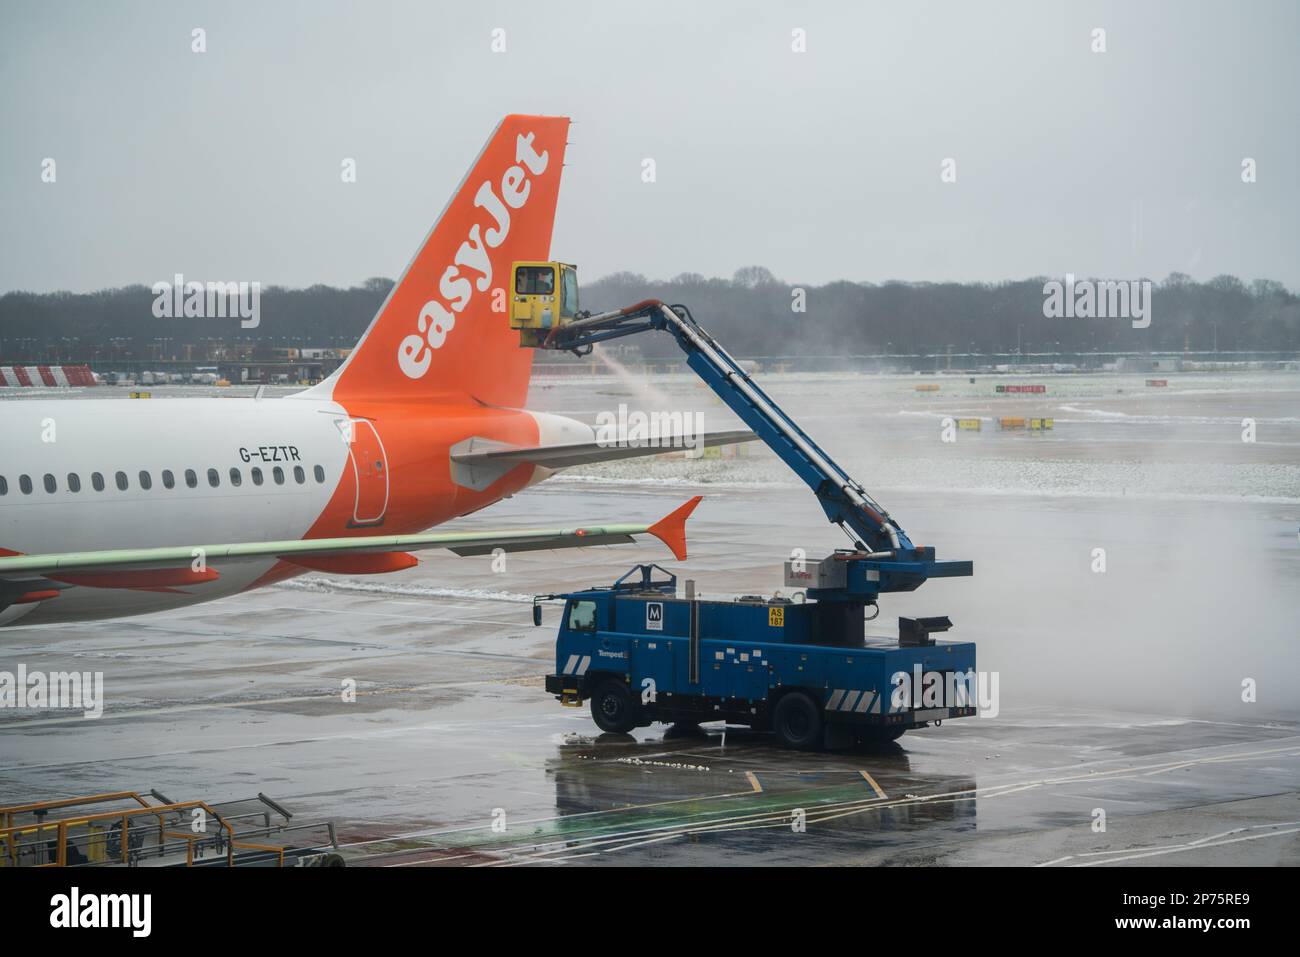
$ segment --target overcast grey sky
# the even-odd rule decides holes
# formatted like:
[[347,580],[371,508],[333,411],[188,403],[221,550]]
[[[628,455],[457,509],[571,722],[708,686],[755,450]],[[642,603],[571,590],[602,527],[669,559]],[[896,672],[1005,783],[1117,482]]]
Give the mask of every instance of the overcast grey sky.
[[[685,271],[728,276],[739,266],[760,263],[788,281],[993,280],[1064,274],[1162,278],[1172,271],[1274,278],[1300,289],[1300,5],[1293,2],[699,3],[77,2],[0,2],[0,290],[83,290],[170,278],[344,284],[399,274],[500,116],[513,111],[574,117],[552,254],[578,264],[588,280],[619,269],[665,278]],[[340,182],[342,158],[357,158],[358,182]],[[193,27],[207,30],[207,53],[190,52]],[[1242,158],[1257,160],[1258,182],[1241,182]],[[642,183],[641,161],[655,158],[658,182]],[[941,183],[941,162],[956,159],[957,182]],[[45,157],[57,162],[57,183],[40,181]],[[807,53],[791,51],[793,29],[806,29]],[[506,30],[507,53],[489,49],[496,27]],[[1095,27],[1106,29],[1106,53],[1090,50]]]

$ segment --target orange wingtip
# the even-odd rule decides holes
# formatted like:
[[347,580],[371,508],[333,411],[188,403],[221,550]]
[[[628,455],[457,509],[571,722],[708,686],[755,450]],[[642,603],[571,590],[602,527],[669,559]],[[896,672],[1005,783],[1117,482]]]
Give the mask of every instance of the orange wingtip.
[[678,561],[687,559],[687,550],[685,528],[686,521],[700,502],[704,496],[695,496],[648,528],[647,531],[665,543]]

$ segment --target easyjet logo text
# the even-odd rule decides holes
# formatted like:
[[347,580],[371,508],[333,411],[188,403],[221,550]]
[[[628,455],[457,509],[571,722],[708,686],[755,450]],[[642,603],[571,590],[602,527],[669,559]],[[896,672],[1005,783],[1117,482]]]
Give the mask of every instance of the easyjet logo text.
[[522,209],[532,192],[528,174],[541,175],[548,166],[548,151],[537,152],[533,145],[534,134],[530,132],[516,137],[515,165],[508,167],[496,185],[490,179],[482,182],[475,195],[474,206],[485,214],[484,220],[474,224],[457,250],[452,264],[444,268],[438,285],[439,297],[431,299],[421,307],[416,324],[418,332],[404,337],[396,350],[399,368],[408,378],[419,379],[429,370],[434,350],[441,348],[454,328],[457,316],[462,313],[477,291],[485,294],[492,285],[493,271],[490,251],[500,246],[508,237],[511,225],[511,211]]

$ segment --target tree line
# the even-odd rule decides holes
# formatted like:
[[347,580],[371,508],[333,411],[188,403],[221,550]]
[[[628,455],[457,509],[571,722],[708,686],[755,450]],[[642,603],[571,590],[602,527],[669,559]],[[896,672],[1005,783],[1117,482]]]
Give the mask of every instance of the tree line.
[[[818,286],[784,282],[762,267],[745,267],[728,279],[686,273],[663,281],[628,272],[613,273],[582,287],[582,308],[600,312],[650,298],[688,305],[699,322],[739,356],[788,356],[965,353],[981,354],[1123,352],[1300,351],[1300,299],[1277,281],[1219,276],[1200,283],[1178,272],[1151,284],[1151,325],[1140,330],[1123,318],[1049,318],[1044,315],[1044,284],[1058,276],[991,283],[837,281]],[[264,288],[260,300],[261,320],[256,329],[242,329],[238,319],[159,319],[153,313],[154,294],[148,286],[136,285],[83,294],[11,292],[0,297],[0,362],[104,362],[113,359],[201,359],[241,342],[257,354],[284,347],[349,347],[355,343],[394,284],[389,278],[373,278],[353,287]],[[667,337],[643,337],[637,344],[649,356],[677,354]]]

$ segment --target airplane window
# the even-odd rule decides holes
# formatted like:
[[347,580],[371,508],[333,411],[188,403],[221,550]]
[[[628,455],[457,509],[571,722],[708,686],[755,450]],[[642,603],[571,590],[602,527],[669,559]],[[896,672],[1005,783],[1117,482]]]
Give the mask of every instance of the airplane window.
[[139,473],[139,479],[140,487],[144,490],[149,490],[152,485],[152,481],[150,473],[142,469]]
[[31,478],[27,475],[24,474],[19,476],[19,485],[20,489],[25,496],[32,493],[32,485]]
[[187,487],[192,488],[197,487],[198,481],[195,471],[191,469],[185,469],[185,480]]
[[100,492],[104,491],[105,487],[105,483],[103,475],[98,472],[93,472],[91,477],[92,485],[95,491]]
[[273,477],[276,485],[283,485],[285,480],[283,469],[276,465],[273,469]]
[[294,479],[299,484],[303,484],[305,481],[305,473],[301,466],[294,466]]
[[8,491],[8,484],[6,479],[2,476],[0,476],[0,496],[7,495]]
[[251,477],[254,484],[259,486],[263,484],[263,473],[259,467],[253,467],[251,470]]
[[126,473],[122,471],[117,471],[115,474],[115,480],[117,488],[124,491],[128,489],[129,482]]
[[325,472],[322,466],[316,465],[314,468],[314,476],[317,482],[323,484],[325,480]]
[[207,471],[207,478],[210,486],[214,488],[218,488],[220,479],[218,471],[214,468],[209,468]]
[[57,491],[57,483],[55,478],[52,474],[46,473],[43,478],[44,487],[47,493],[53,493]]
[[81,481],[79,475],[76,473],[68,473],[67,478],[67,486],[69,490],[74,493],[79,492],[81,488]]
[[161,474],[163,484],[165,488],[170,489],[174,488],[175,484],[175,479],[173,474],[170,470],[164,469]]
[[232,485],[236,487],[240,486],[242,482],[242,476],[239,469],[232,467],[229,471],[230,480]]

